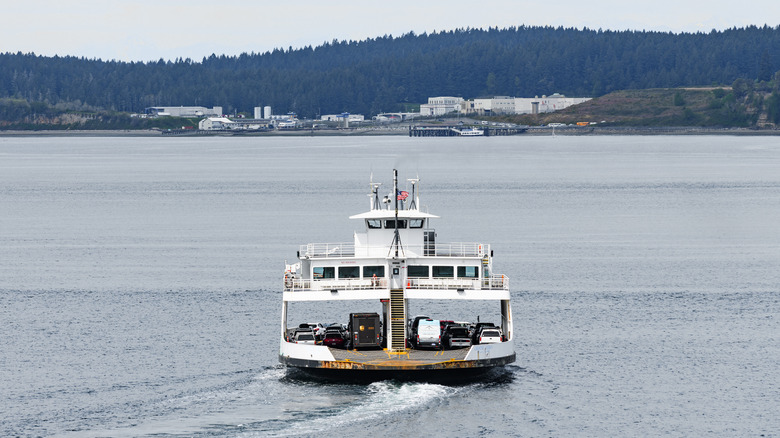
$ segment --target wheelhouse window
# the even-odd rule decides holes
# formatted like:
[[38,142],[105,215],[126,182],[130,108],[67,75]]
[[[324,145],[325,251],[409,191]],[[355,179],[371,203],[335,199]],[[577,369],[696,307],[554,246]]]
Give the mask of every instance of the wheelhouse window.
[[454,278],[454,266],[433,266],[433,278]]
[[367,219],[366,221],[368,229],[380,229],[381,227],[381,220],[379,219]]
[[385,266],[363,266],[363,278],[372,278],[375,274],[377,278],[378,277],[384,277]]
[[[386,220],[384,221],[386,230],[387,229],[394,229],[396,228],[396,220],[392,219],[393,220]],[[400,219],[397,221],[398,223],[398,227],[399,229],[403,229],[407,228],[407,220],[405,219]]]
[[338,269],[338,274],[340,279],[345,278],[359,278],[359,270],[360,270],[359,266],[340,266]]
[[408,265],[407,268],[407,277],[418,277],[429,278],[429,266],[417,265]]
[[424,223],[424,219],[410,219],[409,222],[409,228],[423,228]]
[[459,266],[457,269],[457,273],[459,278],[478,278],[479,272],[479,267],[475,266]]
[[326,279],[335,278],[335,267],[313,267],[313,279]]

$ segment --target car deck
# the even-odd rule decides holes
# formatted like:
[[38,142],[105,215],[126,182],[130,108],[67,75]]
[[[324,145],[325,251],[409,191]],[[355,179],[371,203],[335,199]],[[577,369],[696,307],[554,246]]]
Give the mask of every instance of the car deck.
[[408,349],[404,352],[399,353],[391,352],[384,350],[349,350],[333,348],[328,348],[337,361],[345,361],[382,367],[415,367],[423,365],[428,365],[455,360],[460,361],[464,360],[470,348],[465,348],[449,350],[430,350]]

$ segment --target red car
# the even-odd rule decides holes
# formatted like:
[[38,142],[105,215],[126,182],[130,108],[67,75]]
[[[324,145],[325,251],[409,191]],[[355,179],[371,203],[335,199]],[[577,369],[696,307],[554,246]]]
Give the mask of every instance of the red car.
[[338,348],[344,348],[346,342],[343,335],[340,331],[330,330],[326,330],[324,339],[321,344],[329,347]]

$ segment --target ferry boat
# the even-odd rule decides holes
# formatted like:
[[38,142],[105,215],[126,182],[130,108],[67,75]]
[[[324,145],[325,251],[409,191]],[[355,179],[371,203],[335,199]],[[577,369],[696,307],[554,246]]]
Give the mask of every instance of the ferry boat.
[[459,136],[483,136],[484,134],[484,130],[479,129],[475,128],[465,128],[458,131]]
[[[393,170],[393,192],[380,198],[379,183],[370,182],[370,211],[350,216],[364,227],[363,232],[355,232],[353,241],[344,243],[310,243],[299,247],[297,262],[285,266],[281,322],[279,360],[289,368],[316,376],[339,379],[459,380],[482,374],[515,361],[509,277],[492,271],[493,252],[487,243],[439,243],[429,221],[439,217],[421,210],[418,192],[419,179],[409,179],[411,193],[398,189],[398,173]],[[311,330],[322,331],[323,327],[303,321],[288,322],[290,306],[302,302],[323,302],[343,304],[345,324],[338,324],[325,331],[342,332],[344,344],[323,342],[321,333],[312,343]],[[475,321],[460,322],[446,321],[447,315],[408,315],[409,306],[435,303],[452,299],[463,309],[478,301],[495,302],[495,320],[491,323]],[[435,339],[436,330],[452,335],[457,330],[454,326],[464,327],[469,332],[465,347]],[[426,350],[420,337],[423,327],[434,330],[434,338]],[[365,300],[374,301],[377,309],[365,309]]]

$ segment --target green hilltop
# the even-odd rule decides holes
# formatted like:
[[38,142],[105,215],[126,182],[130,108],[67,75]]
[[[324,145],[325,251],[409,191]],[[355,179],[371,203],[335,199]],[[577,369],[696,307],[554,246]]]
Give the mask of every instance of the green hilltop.
[[[713,87],[694,87],[616,91],[553,113],[499,117],[498,120],[530,125],[544,125],[552,123],[575,124],[579,122],[592,122],[614,126],[658,127],[667,126],[733,127],[748,128],[777,128],[780,124],[780,94],[778,90],[779,80],[755,83],[738,79],[733,86]],[[775,78],[780,79],[780,73]]]
[[[199,60],[184,59],[135,62],[38,55],[30,53],[0,53],[0,130],[28,125],[43,126],[125,126],[131,129],[159,122],[128,120],[127,113],[138,113],[152,106],[222,106],[226,114],[251,111],[256,106],[272,106],[276,114],[291,112],[307,118],[345,112],[368,116],[412,108],[435,96],[456,96],[468,99],[495,96],[529,97],[559,93],[572,97],[591,97],[595,100],[554,117],[592,117],[617,123],[758,126],[775,119],[777,72],[780,68],[780,27],[752,26],[700,33],[682,33],[518,26],[506,28],[468,29],[372,38],[361,41],[331,41],[318,46],[227,56],[212,55]],[[714,85],[714,90],[688,90],[703,85]],[[168,120],[169,124],[183,126],[186,121]],[[663,90],[675,90],[670,100]],[[591,108],[592,114],[574,114]]]

